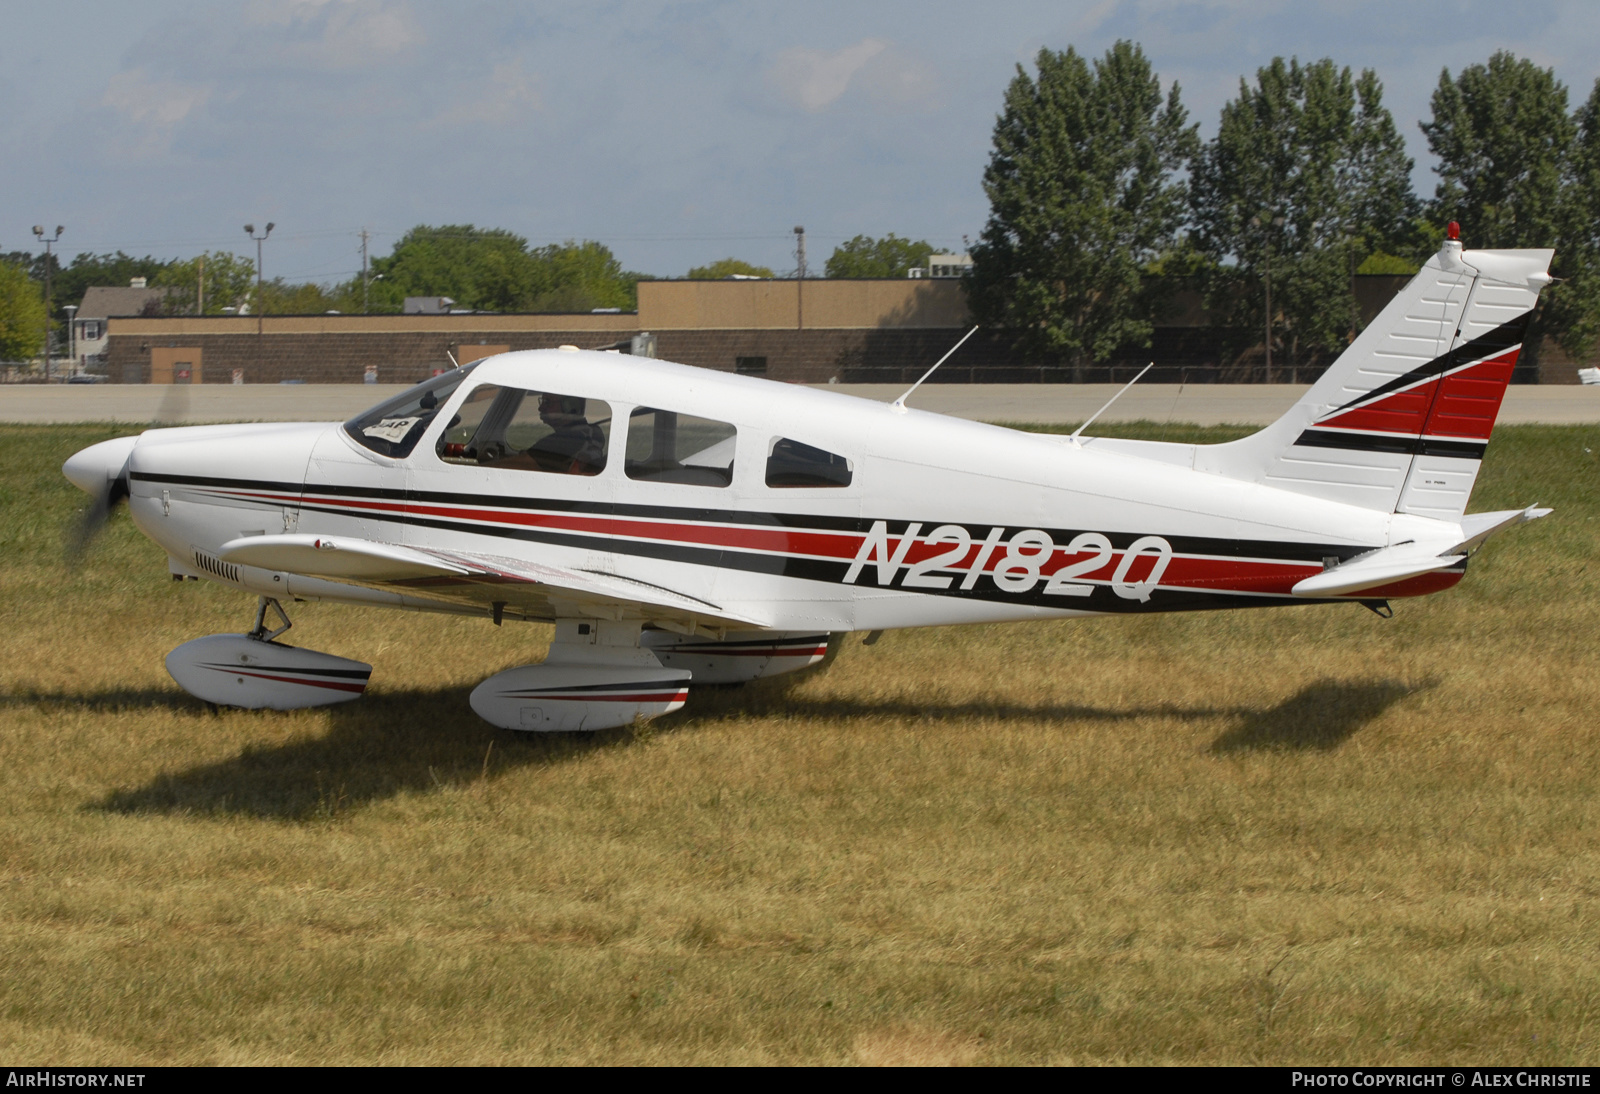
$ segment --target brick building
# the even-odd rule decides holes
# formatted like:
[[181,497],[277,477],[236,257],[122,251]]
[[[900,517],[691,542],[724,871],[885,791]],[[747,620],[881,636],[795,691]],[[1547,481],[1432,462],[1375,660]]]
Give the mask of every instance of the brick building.
[[[748,373],[791,382],[912,382],[952,346],[971,324],[960,281],[943,279],[825,280],[743,280],[649,281],[639,283],[637,313],[111,317],[104,358],[109,379],[122,383],[219,383],[414,382],[445,368],[502,351],[574,345],[584,348],[624,347],[643,331],[654,335],[656,357],[702,367]],[[1149,360],[1157,361],[1149,382],[1264,381],[1259,355],[1227,353],[1227,331],[1218,329],[1193,293],[1179,293],[1170,304],[1149,349],[1084,371],[1083,381],[1126,380]],[[1075,379],[1071,369],[1055,362],[1027,361],[1010,348],[1004,332],[979,331],[934,377],[937,382],[1061,382]],[[1357,302],[1368,319],[1408,280],[1403,277],[1358,277]],[[1546,382],[1576,382],[1576,365],[1550,351],[1544,354]],[[1312,381],[1315,370],[1277,367],[1271,381]]]

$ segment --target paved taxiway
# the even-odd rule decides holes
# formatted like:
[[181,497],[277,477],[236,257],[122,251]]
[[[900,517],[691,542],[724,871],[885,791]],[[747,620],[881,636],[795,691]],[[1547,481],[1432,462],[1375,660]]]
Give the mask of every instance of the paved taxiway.
[[[146,385],[0,385],[0,423],[118,422],[131,424],[248,421],[343,420],[405,388],[400,385],[201,385],[190,388]],[[1101,421],[1191,422],[1206,425],[1228,423],[1264,425],[1276,419],[1306,391],[1306,385],[1149,385],[1135,385],[1101,417]],[[974,385],[926,384],[908,402],[912,407],[971,419],[1000,422],[1067,423],[1083,421],[1115,394],[1120,385]],[[1600,423],[1600,386],[1539,385],[1509,387],[1499,421],[1509,423]],[[898,385],[827,385],[827,389],[887,402],[905,390]]]

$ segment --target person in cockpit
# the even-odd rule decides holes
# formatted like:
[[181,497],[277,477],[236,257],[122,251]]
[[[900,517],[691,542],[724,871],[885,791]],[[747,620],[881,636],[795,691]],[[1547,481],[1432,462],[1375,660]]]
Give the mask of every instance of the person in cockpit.
[[544,393],[539,396],[539,414],[541,421],[553,431],[525,451],[541,470],[584,475],[598,474],[604,468],[606,439],[600,427],[586,420],[586,398]]

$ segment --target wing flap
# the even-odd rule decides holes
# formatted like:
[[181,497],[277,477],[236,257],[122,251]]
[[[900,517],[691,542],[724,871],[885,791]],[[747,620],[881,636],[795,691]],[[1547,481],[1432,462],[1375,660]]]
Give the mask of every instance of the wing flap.
[[343,536],[275,535],[239,538],[223,544],[217,553],[223,561],[392,591],[429,599],[497,605],[516,604],[541,618],[584,616],[641,618],[657,622],[678,622],[691,632],[700,624],[734,623],[765,628],[767,621],[728,610],[714,603],[627,575],[553,566],[524,559],[382,543]]
[[222,560],[232,563],[331,579],[388,583],[432,577],[461,576],[470,573],[468,568],[420,551],[400,546],[344,537],[323,537],[297,534],[244,537],[224,543],[218,553]]

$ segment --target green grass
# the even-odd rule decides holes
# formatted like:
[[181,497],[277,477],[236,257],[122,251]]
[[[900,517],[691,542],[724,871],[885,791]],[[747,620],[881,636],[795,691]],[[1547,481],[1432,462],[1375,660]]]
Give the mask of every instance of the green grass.
[[[1498,430],[1472,508],[1553,505],[1555,515],[1494,539],[1454,591],[1397,605],[1387,622],[1355,606],[896,632],[869,648],[852,641],[828,672],[785,686],[694,693],[687,709],[641,730],[525,741],[487,727],[467,709],[467,691],[491,671],[538,658],[549,628],[299,604],[291,641],[375,663],[374,686],[363,701],[320,711],[211,713],[167,678],[161,658],[184,639],[247,627],[251,600],[208,584],[169,582],[160,554],[120,514],[75,571],[61,563],[63,531],[85,499],[58,474],[64,456],[115,428],[0,428],[0,1045],[16,1064],[163,1063],[1592,1063],[1600,1047],[1597,756],[1600,427],[1517,427]],[[1171,427],[1167,440],[1216,440],[1242,432]]]

